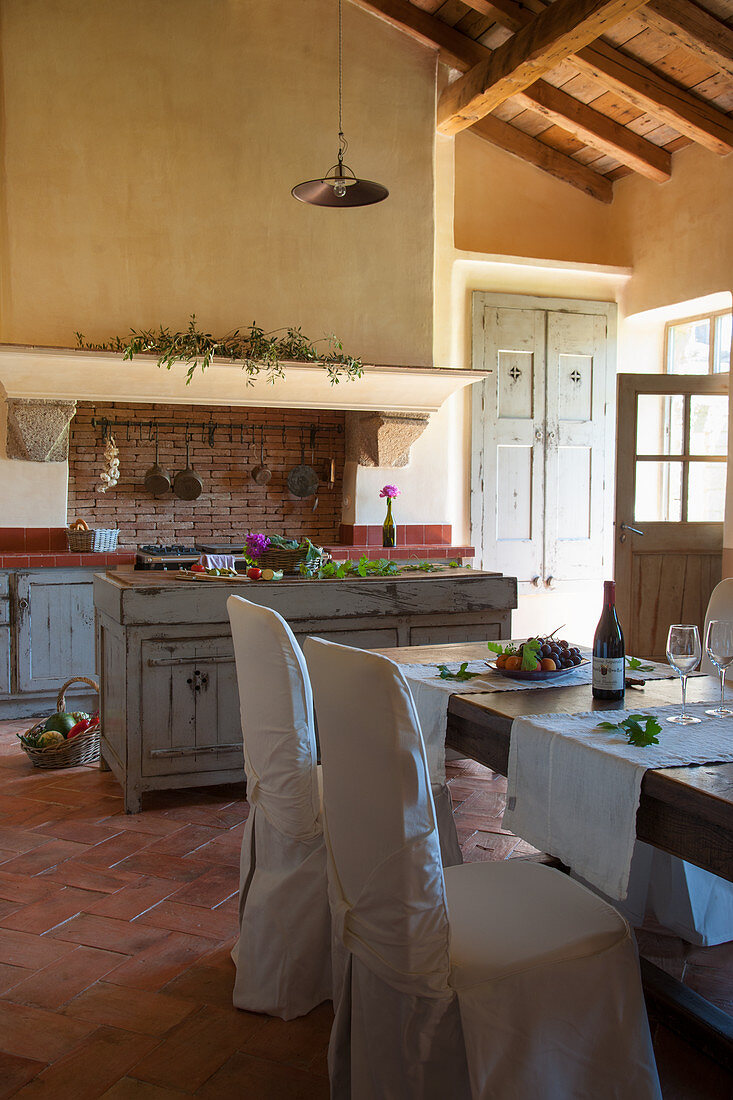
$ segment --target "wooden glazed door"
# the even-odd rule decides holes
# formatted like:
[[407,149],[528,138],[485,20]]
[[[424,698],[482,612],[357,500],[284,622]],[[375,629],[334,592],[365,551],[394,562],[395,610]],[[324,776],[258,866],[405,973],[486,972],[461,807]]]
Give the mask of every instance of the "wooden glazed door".
[[728,376],[626,375],[618,377],[618,414],[615,549],[615,571],[619,614],[629,654],[665,659],[668,626],[673,623],[696,623],[702,632],[708,600],[714,586],[720,580],[727,462]]

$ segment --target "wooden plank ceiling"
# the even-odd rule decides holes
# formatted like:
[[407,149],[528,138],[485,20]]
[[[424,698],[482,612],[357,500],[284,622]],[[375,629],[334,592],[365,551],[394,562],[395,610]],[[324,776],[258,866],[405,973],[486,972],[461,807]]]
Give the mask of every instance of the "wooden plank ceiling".
[[438,130],[449,135],[466,129],[603,202],[612,202],[614,181],[634,171],[659,183],[671,178],[674,151],[695,142],[721,156],[733,151],[733,0],[449,0],[353,0],[357,4],[435,50],[452,73],[438,104]]

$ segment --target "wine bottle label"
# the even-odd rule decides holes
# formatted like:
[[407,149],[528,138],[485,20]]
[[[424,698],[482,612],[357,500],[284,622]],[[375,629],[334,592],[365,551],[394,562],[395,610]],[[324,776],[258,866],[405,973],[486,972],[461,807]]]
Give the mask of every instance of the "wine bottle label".
[[592,688],[616,691],[624,689],[625,676],[624,658],[600,658],[594,656],[592,660]]

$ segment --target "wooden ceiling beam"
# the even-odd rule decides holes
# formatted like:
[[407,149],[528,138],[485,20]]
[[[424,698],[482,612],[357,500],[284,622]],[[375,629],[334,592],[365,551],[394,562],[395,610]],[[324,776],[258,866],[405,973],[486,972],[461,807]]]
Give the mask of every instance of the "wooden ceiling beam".
[[527,134],[493,116],[488,115],[477,121],[470,127],[470,131],[503,150],[523,160],[528,161],[556,178],[577,188],[593,198],[609,204],[613,197],[613,188],[610,180],[570,157],[553,149]]
[[493,52],[445,89],[438,104],[438,130],[447,135],[458,133],[489,113],[512,96],[525,89],[571,54],[586,46],[618,22],[642,6],[645,0],[557,0]]
[[672,37],[675,41],[704,59],[714,68],[720,69],[733,77],[733,30],[710,13],[689,0],[650,0],[647,6],[638,13],[644,23]]
[[672,157],[668,151],[654,144],[612,119],[544,81],[537,81],[531,88],[515,97],[516,101],[526,108],[540,114],[584,143],[619,161],[640,174],[656,182],[665,182],[671,177]]
[[[733,149],[733,120],[724,113],[625,54],[604,42],[596,41],[568,59],[593,78],[606,89],[620,96],[644,113],[652,116],[697,143],[721,155],[725,155]],[[515,31],[518,25],[527,26],[533,19],[533,14],[514,0],[494,0],[497,21]],[[651,0],[652,5],[673,7],[681,23],[684,12],[694,9],[701,11],[689,0]],[[726,43],[732,32],[723,24],[719,24],[726,33],[720,36],[722,42]],[[635,14],[639,18],[645,19],[645,9],[640,7]],[[474,0],[464,0],[469,6],[474,7]],[[703,20],[698,20],[697,27],[701,27]]]
[[[668,179],[671,171],[670,154],[598,111],[542,80],[538,80],[517,98],[528,109],[534,110],[586,143],[649,178],[659,181]],[[404,0],[354,0],[358,5],[375,14],[384,21],[437,50],[445,63],[464,71],[492,55],[489,49]],[[503,7],[508,5],[524,12],[513,0],[497,0]]]

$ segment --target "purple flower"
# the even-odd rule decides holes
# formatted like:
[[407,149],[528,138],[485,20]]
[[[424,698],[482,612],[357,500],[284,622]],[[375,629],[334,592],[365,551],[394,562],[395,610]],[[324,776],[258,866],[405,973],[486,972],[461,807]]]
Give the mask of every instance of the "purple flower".
[[380,498],[386,498],[393,499],[402,492],[394,485],[385,485],[381,490],[379,494]]
[[270,539],[265,535],[261,533],[251,533],[246,535],[245,544],[245,550],[248,557],[256,561],[267,551],[270,546]]

